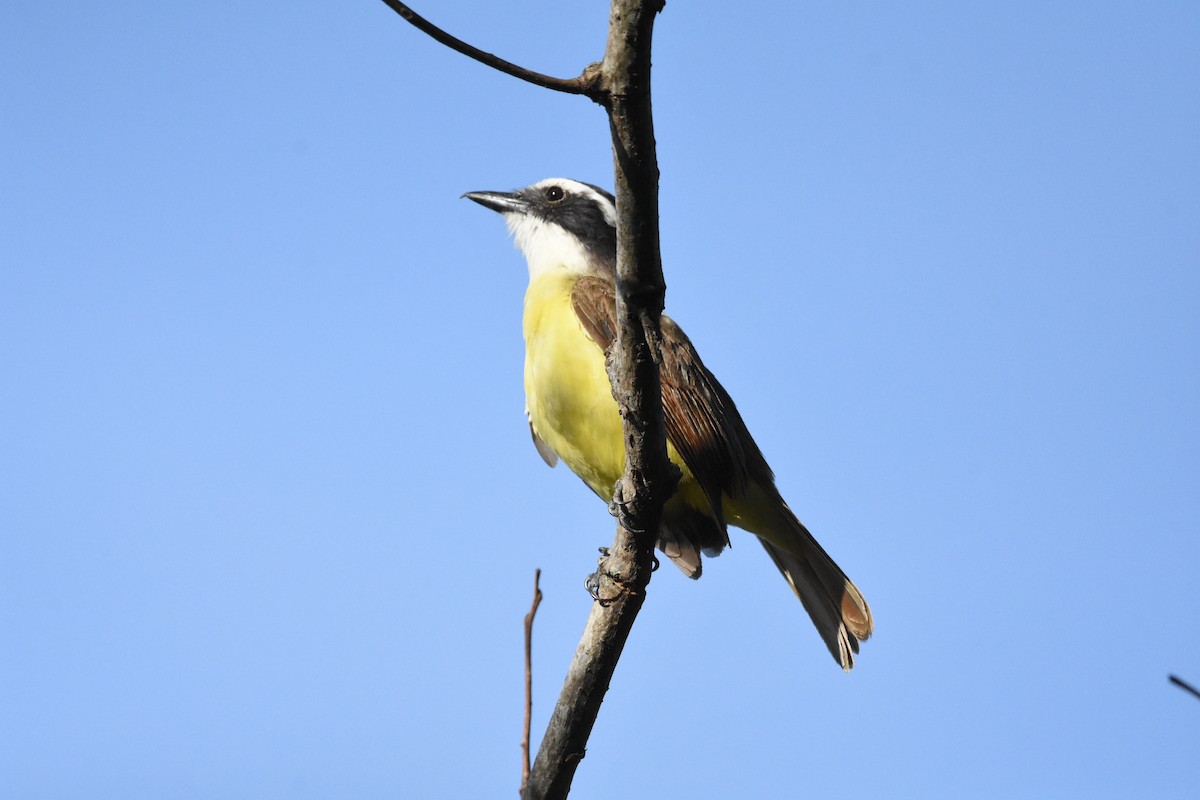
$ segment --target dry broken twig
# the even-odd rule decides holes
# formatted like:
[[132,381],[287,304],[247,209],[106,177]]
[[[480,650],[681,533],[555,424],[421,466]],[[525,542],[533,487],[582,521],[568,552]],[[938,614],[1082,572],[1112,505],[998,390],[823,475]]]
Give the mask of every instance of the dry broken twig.
[[532,635],[534,619],[543,596],[539,586],[540,576],[540,569],[535,569],[534,594],[531,607],[524,620],[525,696],[525,707],[522,744],[523,761],[520,791],[521,797],[525,794],[530,772],[530,737],[532,706]]

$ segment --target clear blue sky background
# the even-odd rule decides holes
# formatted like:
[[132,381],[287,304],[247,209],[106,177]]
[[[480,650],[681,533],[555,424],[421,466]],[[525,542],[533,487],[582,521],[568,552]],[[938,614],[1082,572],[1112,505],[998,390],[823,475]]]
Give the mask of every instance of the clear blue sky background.
[[[492,73],[420,35],[378,1],[348,3],[8,3],[0,33],[0,780],[9,798],[514,797],[519,777],[521,629],[536,566],[545,570],[535,645],[535,735],[540,735],[589,607],[582,581],[614,528],[605,508],[565,469],[548,470],[532,449],[522,412],[520,309],[526,270],[497,217],[458,196],[563,175],[611,185],[608,131],[600,108]],[[654,76],[668,306],[738,402],[794,507],[866,592],[879,622],[852,675],[838,671],[764,552],[743,533],[697,584],[667,568],[656,577],[579,772],[573,797],[1181,797],[1200,788],[1200,703],[1166,682],[1172,671],[1200,683],[1200,11],[1194,2],[670,4],[657,24]],[[424,2],[419,10],[463,38],[536,69],[569,77],[603,53],[606,3]]]

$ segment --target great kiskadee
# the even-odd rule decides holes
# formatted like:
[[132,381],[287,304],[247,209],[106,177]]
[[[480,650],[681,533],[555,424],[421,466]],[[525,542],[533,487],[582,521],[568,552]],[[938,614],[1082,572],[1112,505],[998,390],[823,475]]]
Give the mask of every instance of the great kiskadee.
[[[607,501],[624,469],[624,447],[619,413],[605,368],[605,355],[615,342],[616,212],[614,196],[596,186],[565,179],[547,179],[515,192],[473,191],[463,196],[502,214],[528,264],[529,280],[524,309],[526,411],[535,447],[552,468],[560,459],[600,497]],[[701,576],[701,555],[717,556],[728,543],[727,522],[755,534],[804,606],[833,657],[848,671],[873,626],[871,611],[860,592],[790,510],[775,487],[773,474],[726,391],[701,361],[691,342],[674,321],[664,315],[660,320],[662,336],[661,387],[670,459],[681,471],[681,483],[664,508],[657,545],[690,579]]]

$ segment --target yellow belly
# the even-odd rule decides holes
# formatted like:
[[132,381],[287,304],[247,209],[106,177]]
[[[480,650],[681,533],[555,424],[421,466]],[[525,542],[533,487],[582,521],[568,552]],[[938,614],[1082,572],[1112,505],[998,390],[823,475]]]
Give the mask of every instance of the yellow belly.
[[[566,273],[546,273],[532,280],[525,297],[524,328],[526,350],[524,378],[527,406],[534,432],[598,495],[607,501],[612,497],[614,484],[624,472],[624,450],[620,416],[605,368],[603,351],[586,334],[571,305],[572,276]],[[668,457],[684,472],[676,502],[683,500],[706,502],[674,447],[668,444]]]
[[611,497],[613,485],[625,468],[619,415],[605,369],[603,352],[586,334],[572,308],[570,294],[573,278],[567,273],[551,273],[536,278],[529,286],[525,299],[524,330],[526,351],[524,378],[527,408],[534,431],[559,457],[574,472],[603,499]]

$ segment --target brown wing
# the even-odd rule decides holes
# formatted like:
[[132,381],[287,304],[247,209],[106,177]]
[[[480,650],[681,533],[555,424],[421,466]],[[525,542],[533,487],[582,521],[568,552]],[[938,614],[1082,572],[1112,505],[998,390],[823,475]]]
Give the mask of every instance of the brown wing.
[[[759,492],[773,505],[778,523],[769,530],[754,531],[805,607],[833,656],[846,670],[851,668],[861,640],[872,634],[872,615],[861,593],[787,507],[774,488],[771,472],[728,394],[704,366],[687,336],[665,315],[660,320],[662,336],[662,361],[660,370],[667,435],[708,498],[712,517],[695,508],[676,509],[664,519],[658,545],[688,576],[699,577],[701,569],[700,551],[709,556],[728,544],[722,512],[722,494],[738,498],[744,491]],[[607,353],[616,338],[614,286],[598,277],[579,280],[572,297],[575,312],[590,337]]]
[[[702,362],[691,342],[675,322],[665,315],[660,318],[662,337],[662,362],[660,366],[665,423],[668,437],[690,470],[708,499],[717,522],[724,528],[721,494],[740,494],[750,479],[772,485],[770,470],[728,394]],[[572,295],[573,308],[589,336],[607,353],[616,340],[615,286],[602,278],[587,277],[578,280]]]

